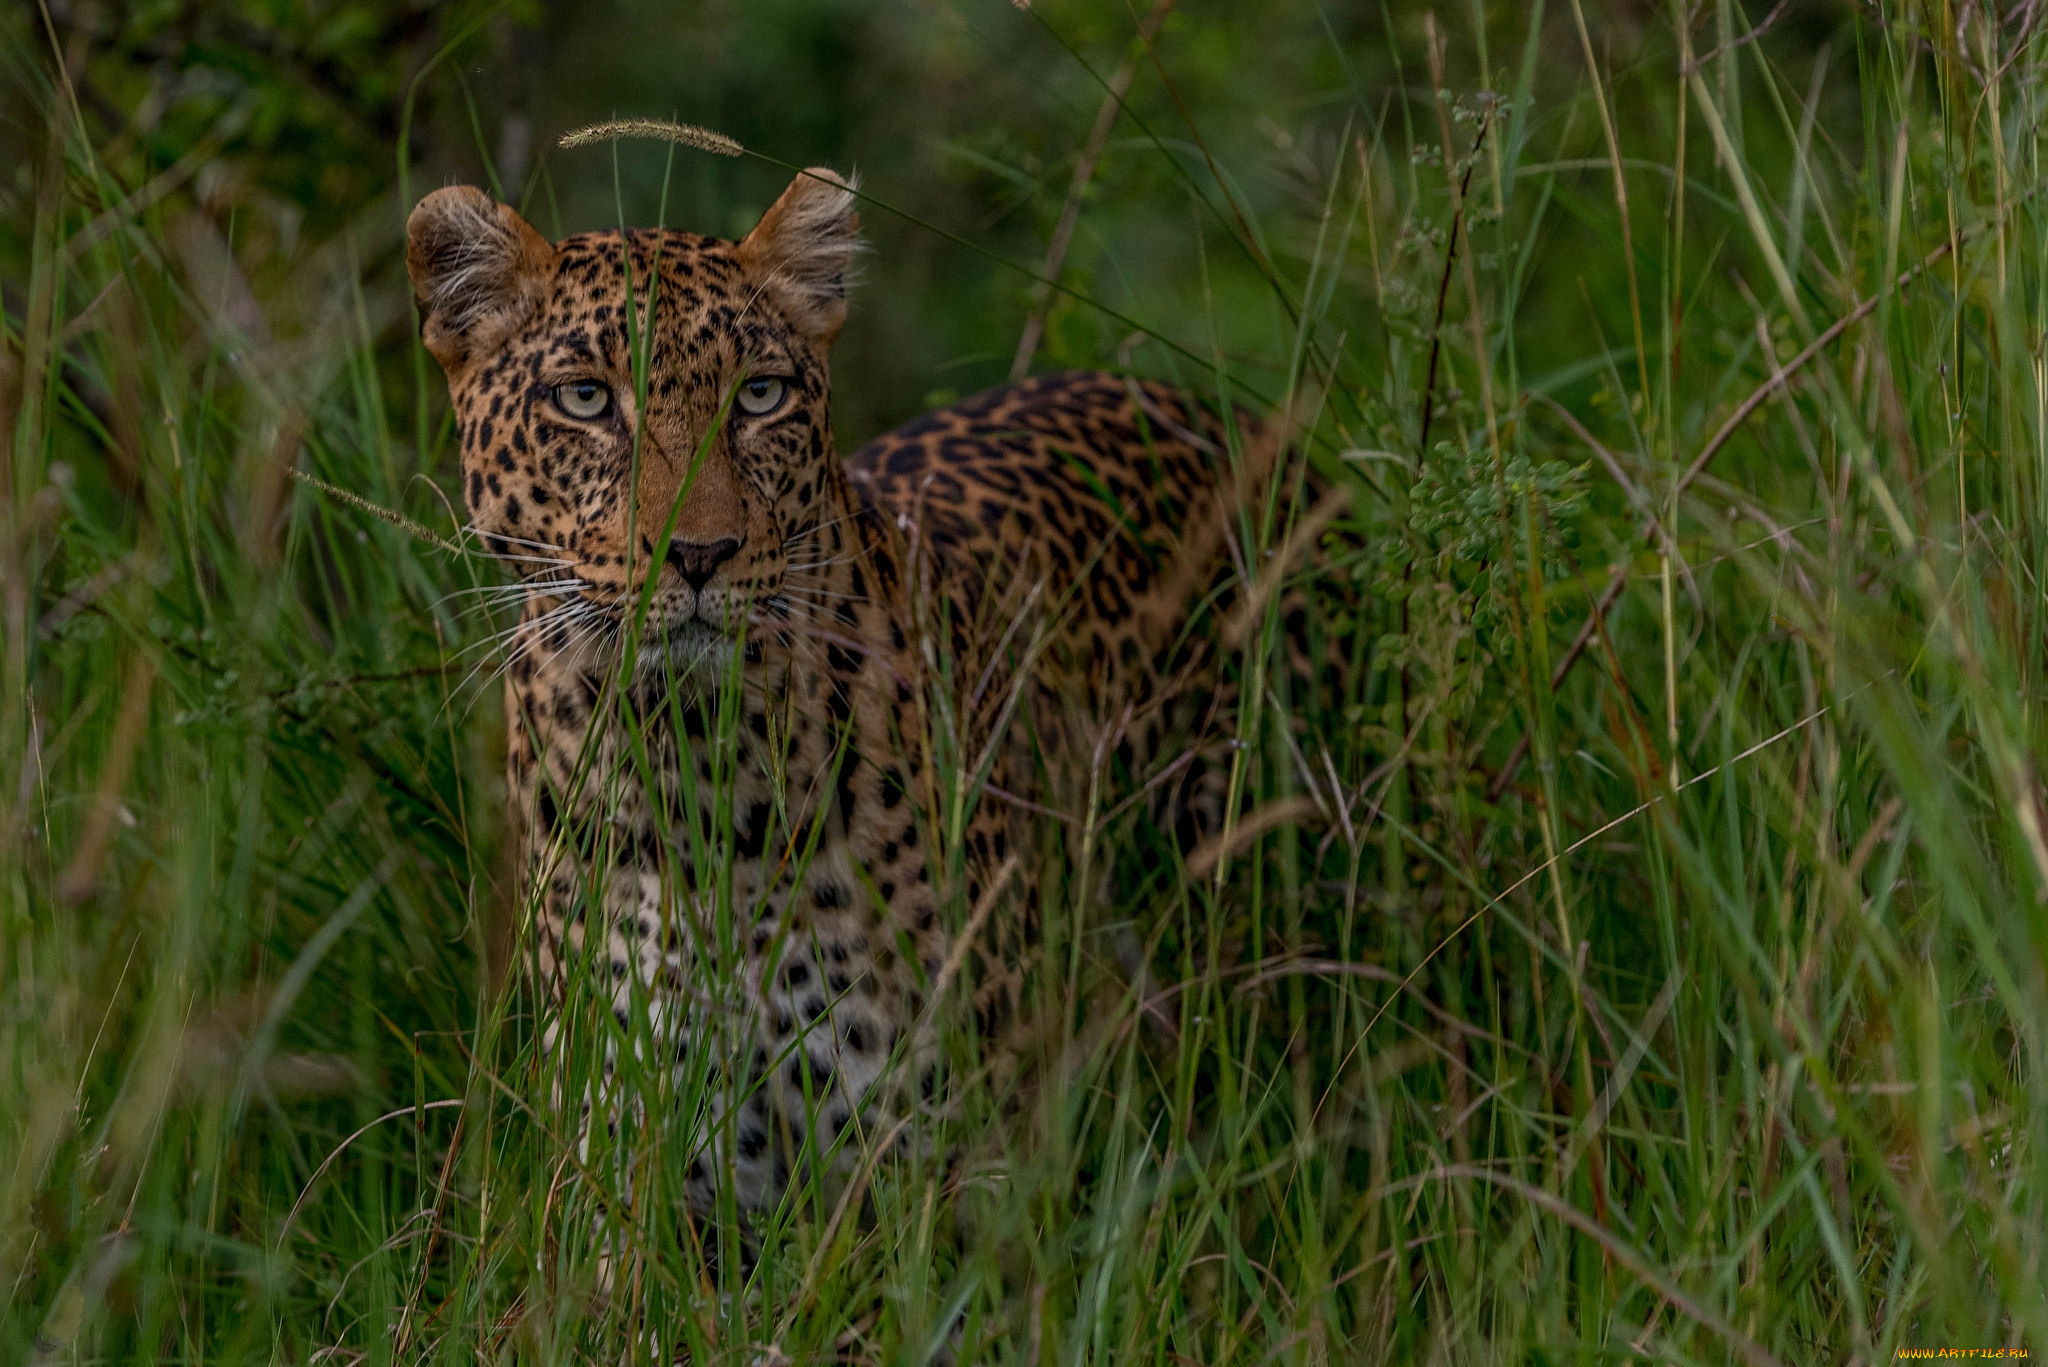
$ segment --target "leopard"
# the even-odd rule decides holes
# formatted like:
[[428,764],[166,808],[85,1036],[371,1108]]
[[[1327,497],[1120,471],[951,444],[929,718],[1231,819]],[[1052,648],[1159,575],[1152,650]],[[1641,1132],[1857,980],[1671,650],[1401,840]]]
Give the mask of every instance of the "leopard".
[[[561,1000],[575,972],[594,972],[621,1027],[643,1011],[659,1056],[641,1064],[722,1080],[714,1115],[699,1118],[685,1197],[707,1211],[723,1181],[743,1214],[771,1209],[798,1165],[853,1137],[888,1134],[931,1095],[939,999],[958,982],[979,1038],[997,1041],[1016,1004],[1038,927],[1026,828],[1075,774],[1150,764],[1175,697],[1199,698],[1218,651],[1188,626],[1198,603],[1241,557],[1235,511],[1271,477],[1279,442],[1248,414],[1167,383],[1084,369],[1038,374],[923,415],[841,458],[832,432],[830,364],[862,246],[857,182],[816,166],[798,173],[746,236],[731,240],[664,227],[581,232],[551,242],[512,207],[469,185],[433,190],[410,213],[405,254],[426,347],[446,375],[470,527],[525,593],[504,666],[506,780],[549,1048],[564,1048]],[[950,775],[934,738],[934,661],[982,661],[943,673],[974,705],[954,712]],[[948,805],[961,771],[979,775],[973,803]]]

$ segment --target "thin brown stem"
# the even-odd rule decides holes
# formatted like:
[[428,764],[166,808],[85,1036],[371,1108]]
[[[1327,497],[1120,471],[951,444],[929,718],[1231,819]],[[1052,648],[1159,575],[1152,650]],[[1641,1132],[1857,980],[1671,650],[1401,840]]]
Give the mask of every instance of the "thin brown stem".
[[1781,19],[1790,7],[1792,0],[1779,0],[1772,10],[1754,27],[1744,34],[1686,64],[1681,73],[1688,78],[1716,59],[1758,40]]
[[[1114,126],[1135,75],[1139,55],[1135,51],[1112,77],[1095,122],[1079,156],[1039,274],[1045,282],[1058,279],[1077,224],[1081,205],[1108,137]],[[1042,282],[1034,288],[1034,298],[1009,375],[1012,384],[1022,379],[1028,372],[1042,336],[1052,297],[1051,285]],[[1156,0],[1139,28],[1139,44],[1147,49],[1176,0]]]

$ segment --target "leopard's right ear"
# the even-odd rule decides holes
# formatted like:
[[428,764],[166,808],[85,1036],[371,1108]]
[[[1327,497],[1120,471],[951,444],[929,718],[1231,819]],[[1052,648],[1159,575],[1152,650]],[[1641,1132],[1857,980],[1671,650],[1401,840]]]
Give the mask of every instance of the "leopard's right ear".
[[737,248],[741,260],[799,328],[822,347],[831,345],[847,317],[846,286],[851,263],[860,249],[856,181],[822,166],[802,170]]
[[425,196],[408,219],[407,267],[421,314],[423,343],[452,376],[472,357],[496,347],[539,308],[551,286],[556,250],[514,210],[473,187],[452,185]]

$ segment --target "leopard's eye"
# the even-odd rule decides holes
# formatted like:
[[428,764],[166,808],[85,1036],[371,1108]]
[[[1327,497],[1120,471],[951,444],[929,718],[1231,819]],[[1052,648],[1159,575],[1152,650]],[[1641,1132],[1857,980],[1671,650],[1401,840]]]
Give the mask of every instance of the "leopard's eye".
[[751,416],[765,416],[779,409],[787,397],[788,387],[784,379],[760,375],[741,383],[734,400],[742,412]]
[[611,409],[612,393],[608,385],[593,379],[580,379],[557,384],[552,391],[555,405],[566,415],[579,420],[592,420],[602,417]]

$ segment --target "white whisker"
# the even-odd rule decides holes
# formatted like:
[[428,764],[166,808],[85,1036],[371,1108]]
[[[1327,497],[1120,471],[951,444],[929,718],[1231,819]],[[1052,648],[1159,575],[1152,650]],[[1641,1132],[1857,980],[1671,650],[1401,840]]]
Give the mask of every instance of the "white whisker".
[[554,551],[568,554],[568,548],[555,544],[511,536],[507,534],[488,531],[472,524],[462,527],[462,531],[473,534],[488,541],[516,545],[521,545],[547,551]]
[[554,580],[534,581],[519,581],[507,584],[483,585],[452,590],[434,602],[437,607],[455,598],[475,596],[494,596],[510,599],[522,598],[530,594],[536,594],[576,590],[582,587],[582,581],[574,577]]
[[[520,661],[540,650],[557,630],[573,631],[577,622],[588,610],[588,605],[578,600],[573,600],[526,624],[531,630],[507,655],[493,675],[493,680],[503,677]],[[568,649],[566,640],[562,649]]]

